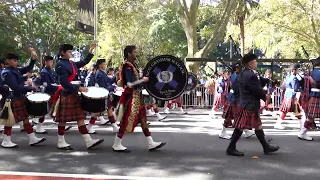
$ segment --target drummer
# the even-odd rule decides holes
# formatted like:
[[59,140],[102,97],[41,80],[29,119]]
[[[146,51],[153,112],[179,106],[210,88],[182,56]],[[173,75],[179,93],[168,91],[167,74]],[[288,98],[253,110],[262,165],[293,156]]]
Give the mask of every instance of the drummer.
[[105,140],[96,139],[92,139],[85,124],[84,120],[86,117],[86,113],[81,107],[81,101],[80,96],[77,92],[86,92],[89,90],[85,87],[80,87],[72,84],[71,82],[75,80],[79,80],[79,76],[76,75],[79,74],[79,69],[89,63],[94,55],[92,53],[96,46],[97,46],[95,42],[92,42],[90,46],[89,53],[85,59],[77,62],[73,62],[68,59],[72,58],[72,54],[73,46],[69,44],[60,45],[59,52],[60,58],[56,65],[56,71],[60,82],[62,86],[58,88],[58,90],[55,94],[53,101],[56,102],[59,97],[57,106],[55,106],[56,110],[56,121],[59,122],[58,129],[58,142],[57,146],[59,149],[68,150],[72,149],[69,144],[67,144],[64,137],[65,127],[67,122],[77,121],[78,125],[79,132],[81,133],[84,140],[87,148],[90,149],[102,143]]
[[[24,128],[27,133],[29,140],[29,145],[32,146],[40,143],[46,140],[45,138],[39,138],[35,135],[32,127],[29,121],[28,115],[25,104],[26,100],[26,96],[25,96],[27,92],[31,92],[33,90],[37,90],[38,88],[34,86],[30,87],[31,86],[24,86],[24,80],[22,75],[28,72],[33,69],[35,63],[37,58],[36,50],[30,47],[31,56],[31,60],[28,66],[22,68],[18,68],[18,61],[19,57],[13,53],[9,53],[6,58],[6,61],[8,65],[1,73],[2,79],[6,85],[8,85],[12,92],[9,96],[11,100],[11,109],[7,110],[12,111],[16,122],[24,122]],[[17,146],[17,144],[13,143],[11,139],[12,126],[6,125],[4,128],[4,137],[1,145],[5,148],[12,148]]]
[[[53,97],[58,88],[57,83],[58,77],[56,73],[53,68],[53,60],[54,60],[52,56],[45,56],[44,59],[44,66],[40,73],[40,84],[44,86],[45,87],[44,92],[50,95],[51,97],[48,103],[49,107],[49,109],[52,109],[53,105]],[[45,129],[43,129],[42,125],[45,120],[45,116],[41,117],[41,119],[40,117],[36,127],[36,133],[43,134],[43,133],[47,133]],[[72,128],[72,126],[68,126],[65,130],[66,131]]]
[[[107,89],[109,92],[108,101],[107,99],[108,111],[108,118],[110,123],[111,121],[111,125],[113,128],[113,132],[117,132],[119,129],[116,123],[115,118],[113,115],[112,99],[112,95],[114,91],[115,87],[111,85],[114,83],[109,78],[106,73],[106,64],[105,59],[98,59],[96,63],[97,71],[95,75],[95,81],[99,87]],[[91,118],[88,126],[87,127],[89,131],[89,133],[93,133],[95,132],[92,128],[92,127],[100,114],[93,114]],[[107,122],[101,115],[99,118],[102,125],[101,117],[102,117],[105,122],[104,124],[108,123]]]
[[[92,114],[91,112],[91,117],[88,125],[87,126],[87,127],[89,134],[93,134],[97,133],[92,129],[93,124],[94,125],[96,120],[98,119],[100,120],[100,124],[103,125],[107,124],[108,121],[103,118],[105,117],[101,116],[98,116],[101,114]],[[90,71],[85,79],[85,86],[88,87],[92,87],[96,85],[95,75],[96,75],[97,68],[96,64],[95,64],[91,66]]]

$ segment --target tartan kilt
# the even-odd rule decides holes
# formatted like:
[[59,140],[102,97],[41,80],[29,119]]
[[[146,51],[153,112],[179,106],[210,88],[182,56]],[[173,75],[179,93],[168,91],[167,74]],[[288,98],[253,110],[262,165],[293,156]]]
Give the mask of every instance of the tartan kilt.
[[[280,107],[280,111],[286,113],[291,112],[295,112],[297,104],[295,104],[295,100],[291,98],[284,97],[284,98]],[[300,107],[297,107],[298,111],[299,114],[301,111]]]
[[224,106],[228,104],[227,95],[227,93],[221,93],[221,105]]
[[28,119],[29,116],[26,108],[27,99],[26,97],[22,97],[17,99],[12,99],[11,102],[11,106],[12,112],[14,116],[15,120],[17,123],[25,120]]
[[308,118],[312,118],[312,119],[320,117],[320,97],[310,97],[308,102],[307,105],[306,117]]
[[81,96],[77,94],[74,94],[65,96],[60,95],[60,102],[59,107],[57,111],[56,118],[56,122],[67,122],[83,120],[86,118],[86,114],[84,110],[82,109],[81,104]]
[[214,99],[213,106],[219,108],[222,106],[222,98],[221,93],[216,93],[214,97]]
[[235,128],[244,129],[248,129],[257,128],[262,125],[262,122],[260,116],[259,110],[249,110],[242,108],[240,108],[240,109],[237,114],[237,115],[234,120],[233,127]]
[[227,119],[235,119],[236,115],[239,110],[239,102],[229,102],[224,108],[223,115],[222,113],[222,118]]
[[307,111],[308,105],[308,100],[309,102],[308,98],[309,98],[307,93],[302,93],[300,98],[300,102],[301,106],[304,111]]

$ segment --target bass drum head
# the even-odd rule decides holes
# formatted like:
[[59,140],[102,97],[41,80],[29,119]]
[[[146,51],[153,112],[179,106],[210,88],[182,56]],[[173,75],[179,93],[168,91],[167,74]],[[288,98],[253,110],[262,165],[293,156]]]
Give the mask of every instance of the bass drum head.
[[35,102],[45,102],[49,101],[49,100],[51,96],[45,93],[39,93],[38,92],[31,94],[27,95],[27,99],[30,101]]
[[174,99],[178,97],[183,93],[185,88],[186,88],[187,84],[188,73],[183,61],[176,57],[169,55],[162,55],[154,58],[148,62],[143,72],[145,76],[149,78],[149,82],[144,85],[146,89],[149,94],[157,99],[164,100],[170,100]]
[[109,92],[108,90],[103,88],[97,87],[88,87],[88,92],[82,92],[82,94],[86,97],[93,99],[99,99],[106,98],[108,96]]
[[194,89],[195,87],[196,89],[197,83],[197,78],[196,74],[195,74],[191,72],[189,72],[188,75],[188,82],[187,86],[185,90],[188,91],[190,91]]

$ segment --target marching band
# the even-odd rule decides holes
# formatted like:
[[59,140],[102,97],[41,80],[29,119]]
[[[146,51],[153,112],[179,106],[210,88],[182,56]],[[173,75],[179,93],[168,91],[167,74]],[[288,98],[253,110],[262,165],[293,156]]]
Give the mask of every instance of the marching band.
[[[160,122],[167,117],[160,114],[157,104],[159,99],[150,95],[143,87],[151,80],[138,70],[135,46],[126,46],[124,50],[124,61],[116,75],[113,68],[108,68],[105,59],[98,59],[87,76],[83,79],[80,69],[87,65],[94,56],[92,52],[98,44],[91,42],[89,53],[84,60],[77,62],[71,62],[73,46],[69,44],[62,44],[59,49],[59,57],[54,69],[53,67],[54,59],[51,55],[43,57],[43,66],[40,72],[39,80],[31,86],[24,86],[25,79],[23,75],[31,72],[38,58],[36,51],[30,47],[31,60],[28,66],[22,68],[18,66],[19,56],[13,53],[8,53],[6,59],[0,60],[0,90],[1,124],[4,125],[2,147],[7,148],[18,147],[11,140],[12,126],[17,123],[22,125],[29,139],[29,143],[32,147],[45,141],[45,137],[38,137],[34,134],[44,134],[48,132],[42,127],[46,115],[50,115],[58,126],[58,138],[57,147],[62,150],[72,150],[71,145],[66,142],[65,133],[72,126],[67,126],[67,122],[77,122],[79,130],[88,149],[95,147],[102,143],[104,139],[92,139],[90,134],[95,134],[93,127],[98,119],[101,125],[110,123],[114,133],[116,133],[112,149],[117,152],[131,152],[128,148],[122,145],[123,134],[134,132],[136,126],[140,125],[147,141],[149,152],[165,146],[166,142],[155,142],[151,136],[147,116],[155,115]],[[273,111],[269,106],[272,102],[271,95],[275,84],[267,78],[261,77],[257,71],[257,56],[249,53],[244,56],[241,61],[233,64],[230,77],[227,71],[223,72],[217,81],[211,82],[216,86],[210,89],[215,91],[212,106],[212,116],[219,109],[223,108],[222,116],[224,120],[219,137],[223,139],[232,139],[226,151],[228,155],[243,157],[244,153],[237,150],[236,144],[244,131],[246,139],[256,135],[262,146],[265,154],[269,154],[278,150],[279,146],[270,144],[265,138],[261,120],[260,113],[264,113],[266,109]],[[291,74],[286,78],[284,99],[280,108],[280,115],[274,128],[285,129],[280,125],[288,112],[293,112],[300,122],[300,131],[297,137],[302,140],[312,141],[314,139],[306,134],[314,125],[314,119],[320,117],[320,57],[313,61],[314,68],[310,76],[299,74],[298,69],[301,67],[297,64],[290,66]],[[159,80],[155,86],[159,89],[168,84],[172,87],[177,87],[180,82],[172,80],[176,69],[170,66],[166,70],[161,72],[160,67],[156,67],[153,71]],[[170,99],[164,109],[164,113],[168,113],[173,103],[178,105],[179,114],[185,114],[180,96],[178,96]],[[29,116],[39,118],[34,132],[32,125],[29,120]],[[226,129],[230,127],[235,128],[231,137],[226,133]],[[84,124],[87,114],[92,115],[88,125]],[[108,120],[104,120],[104,114],[108,116]],[[197,87],[192,83],[192,88]],[[116,121],[120,121],[119,126]]]

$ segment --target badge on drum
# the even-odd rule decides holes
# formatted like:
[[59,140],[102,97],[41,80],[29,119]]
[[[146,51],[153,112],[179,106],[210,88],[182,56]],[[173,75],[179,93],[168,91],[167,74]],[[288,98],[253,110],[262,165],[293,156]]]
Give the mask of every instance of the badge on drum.
[[169,100],[174,99],[178,97],[182,94],[184,90],[187,85],[187,81],[188,73],[183,61],[176,57],[169,55],[162,55],[156,57],[149,61],[143,71],[145,76],[149,78],[149,82],[144,85],[149,94],[157,99],[164,100]]
[[187,86],[185,90],[187,91],[191,91],[196,88],[197,84],[197,78],[196,74],[195,74],[191,72],[189,72],[188,75],[188,82]]

